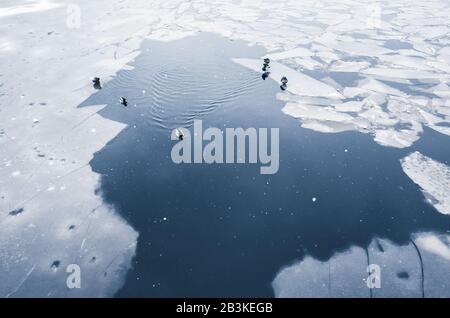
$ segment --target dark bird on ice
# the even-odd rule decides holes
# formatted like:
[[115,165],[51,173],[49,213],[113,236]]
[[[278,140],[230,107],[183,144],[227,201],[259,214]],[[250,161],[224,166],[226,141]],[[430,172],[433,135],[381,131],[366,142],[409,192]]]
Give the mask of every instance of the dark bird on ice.
[[269,77],[270,73],[271,72],[264,72],[262,75],[262,79],[265,80]]
[[288,79],[286,77],[282,77],[281,81],[282,85],[280,86],[281,90],[285,91],[287,88]]
[[265,72],[270,68],[270,60],[269,58],[265,58],[264,61],[262,70]]
[[182,131],[180,129],[176,129],[176,135],[181,142],[184,138],[184,135]]
[[92,80],[94,88],[97,89],[101,89],[102,87],[101,88],[100,78],[98,77],[94,77],[94,79]]
[[121,97],[120,100],[120,104],[126,107],[127,107],[128,103],[127,99],[125,97]]

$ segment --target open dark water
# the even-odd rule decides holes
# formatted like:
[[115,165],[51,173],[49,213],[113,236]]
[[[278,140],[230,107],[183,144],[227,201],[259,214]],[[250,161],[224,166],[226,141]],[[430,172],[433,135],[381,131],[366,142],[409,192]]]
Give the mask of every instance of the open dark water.
[[[388,238],[399,244],[407,243],[411,234],[420,230],[450,231],[450,220],[425,202],[420,190],[402,171],[399,160],[415,149],[448,165],[450,161],[450,139],[427,129],[416,146],[403,150],[388,148],[377,145],[370,136],[359,133],[322,134],[301,128],[297,120],[282,113],[283,103],[274,98],[280,86],[271,80],[263,81],[259,75],[232,62],[234,57],[259,58],[265,50],[237,41],[231,41],[212,34],[199,35],[169,43],[150,41],[144,43],[142,53],[132,64],[135,69],[120,71],[115,78],[81,105],[109,104],[101,113],[105,117],[128,124],[127,128],[95,156],[91,163],[94,170],[102,175],[101,190],[104,199],[113,205],[140,234],[134,266],[117,296],[170,297],[273,297],[271,282],[280,269],[307,254],[323,260],[352,245],[367,246],[374,236]],[[259,164],[225,164],[221,165],[191,164],[176,165],[171,161],[170,152],[175,142],[170,140],[171,130],[177,127],[190,127],[195,119],[203,119],[203,127],[280,128],[280,169],[276,175],[260,175]],[[127,96],[129,103],[127,109],[118,104],[119,96]]]

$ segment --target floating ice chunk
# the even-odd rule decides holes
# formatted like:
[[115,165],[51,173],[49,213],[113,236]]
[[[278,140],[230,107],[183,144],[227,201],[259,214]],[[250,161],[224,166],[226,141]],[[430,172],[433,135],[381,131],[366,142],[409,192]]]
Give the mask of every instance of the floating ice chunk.
[[418,122],[422,118],[418,115],[417,106],[418,104],[411,99],[409,101],[402,98],[397,98],[392,96],[388,99],[386,110],[393,116],[400,119],[401,122]]
[[308,256],[304,260],[297,264],[283,269],[278,273],[272,284],[276,298],[299,298],[310,297],[314,298],[335,297],[370,297],[370,292],[365,283],[366,273],[367,259],[365,251],[361,248],[353,247],[349,251],[336,255],[333,259],[328,262],[322,262],[314,259]]
[[300,47],[294,49],[281,52],[267,54],[265,57],[269,58],[272,60],[276,61],[290,58],[299,57],[309,57],[314,55],[314,53],[309,50],[305,48]]
[[441,297],[446,298],[450,297],[450,275],[448,275],[449,271],[450,257],[450,237],[447,235],[438,235],[431,233],[422,233],[415,236],[414,240],[420,251],[423,260],[424,278],[424,297]]
[[357,87],[345,87],[343,93],[346,98],[353,98],[360,95],[364,96],[368,96],[368,92],[365,90],[361,88]]
[[363,101],[349,101],[349,102],[338,104],[334,104],[334,106],[337,111],[344,112],[357,112],[361,111],[364,103]]
[[[434,25],[432,26],[424,26],[417,30],[417,33],[424,37],[424,38],[431,39],[442,36],[448,35],[448,27],[444,25]],[[415,42],[414,44],[414,48],[420,51],[431,54],[435,54],[436,53],[436,49],[431,45],[425,42]]]
[[410,49],[399,49],[401,50],[397,50],[397,53],[402,56],[417,57],[427,58],[430,56],[427,54],[423,53],[416,50]]
[[422,117],[425,121],[425,123],[430,124],[428,125],[433,125],[437,123],[443,122],[443,119],[434,115],[429,113],[422,110],[419,110],[419,112]]
[[[331,11],[322,10],[318,10],[317,14],[315,17],[316,21],[331,25],[336,25],[342,23],[346,21],[351,20],[352,15],[348,12],[343,12],[344,8],[349,8],[345,5],[338,5],[326,4],[326,6],[330,8]],[[320,6],[324,4],[317,3],[314,3],[314,5]],[[333,35],[332,38],[334,38]]]
[[398,96],[407,97],[408,95],[399,90],[389,86],[377,80],[373,79],[368,79],[361,81],[359,84],[359,88],[365,90],[369,90],[378,93],[388,94]]
[[316,53],[316,56],[326,63],[331,63],[331,62],[339,60],[339,56],[325,48]]
[[[430,233],[421,233],[413,235],[412,241],[405,245],[397,245],[388,240],[377,238],[373,239],[367,250],[359,247],[351,247],[347,251],[335,254],[328,262],[321,262],[307,255],[302,261],[282,269],[276,276],[272,284],[276,297],[290,297],[294,298],[307,297],[372,297],[376,298],[395,297],[450,297],[450,277],[447,273],[450,269],[450,237],[446,235],[438,235]],[[368,263],[379,267],[379,288],[369,289],[367,285],[368,274],[367,269]]]
[[331,106],[335,101],[326,98],[316,97],[308,97],[289,94],[283,93],[278,93],[277,95],[277,99],[288,102],[296,102],[304,104],[309,104],[319,106]]
[[295,63],[304,68],[311,70],[321,69],[325,66],[323,64],[309,57],[305,57],[301,58],[295,58],[294,61]]
[[[439,60],[435,61],[433,60],[428,60],[430,61],[426,61],[426,65],[430,66],[433,70],[440,72],[450,73],[450,64],[447,63],[449,62],[444,62]],[[448,58],[449,60],[450,58],[450,57]]]
[[418,152],[415,152],[401,160],[401,164],[404,171],[411,179],[415,183],[420,186],[424,195],[428,198],[428,202],[434,206],[441,214],[450,214],[450,167],[425,156]]
[[350,42],[341,42],[336,45],[335,50],[339,50],[351,55],[366,56],[377,56],[383,54],[392,53],[393,51],[378,45],[372,41],[357,41],[353,40]]
[[370,107],[379,108],[379,105],[381,105],[385,103],[387,99],[387,95],[383,93],[379,92],[370,92],[369,90],[369,95],[364,100],[365,104],[365,108],[366,108]]
[[330,85],[340,92],[343,90],[343,87],[336,81],[331,77],[326,77],[321,79],[321,81],[325,83]]
[[369,120],[377,124],[385,126],[393,126],[397,124],[399,120],[397,118],[391,117],[389,113],[385,112],[381,107],[377,105],[373,105],[373,107],[359,114],[359,116],[360,116]]
[[427,105],[429,101],[429,99],[424,97],[412,97],[412,96],[408,98],[408,102],[409,101],[415,104],[422,106],[422,107]]
[[[429,252],[440,256],[450,261],[450,246],[449,242],[448,237],[444,237],[441,239],[434,235],[427,234],[420,236],[416,239],[416,243],[423,249]],[[444,243],[442,239],[445,239],[445,243]]]
[[[337,34],[330,32],[326,32],[328,33],[323,33],[322,35],[318,36],[315,38],[315,42],[319,43],[327,47],[334,46],[337,44]],[[337,15],[333,14],[334,17],[337,17],[335,16]]]
[[442,98],[449,99],[450,99],[450,87],[446,84],[442,83],[438,85],[437,85],[430,89],[431,92],[436,95]]
[[401,246],[396,245],[391,242],[386,240],[374,239],[368,248],[370,264],[375,264],[380,266],[381,289],[375,288],[372,290],[374,298],[411,297],[422,297],[421,280],[422,280],[420,259],[415,247],[411,243],[407,245]]
[[363,69],[368,68],[371,64],[368,62],[362,61],[364,62],[348,62],[340,60],[339,60],[335,62],[328,68],[329,71],[336,72],[359,72]]
[[361,71],[361,73],[368,75],[376,76],[380,78],[416,79],[440,79],[445,77],[445,74],[418,70],[404,69],[399,69],[383,67],[375,67],[366,69]]
[[285,107],[281,110],[285,113],[293,117],[298,118],[306,119],[327,120],[339,122],[345,122],[352,121],[353,117],[348,114],[338,112],[330,108],[310,105],[298,103],[287,103]]
[[[450,127],[441,126],[433,125],[429,125],[427,126],[438,132],[445,135],[450,136]],[[447,122],[449,121],[448,117],[447,119],[446,118]]]
[[381,61],[393,64],[393,68],[404,67],[411,69],[419,69],[423,71],[433,71],[433,68],[425,64],[426,59],[423,57],[417,57],[405,56],[401,54],[397,54],[395,55],[381,55],[377,57],[381,60]]
[[[435,106],[434,109],[436,112],[442,115],[450,116],[450,107],[442,106]],[[446,118],[445,122],[450,122],[448,118]]]
[[302,124],[301,123],[301,127],[319,132],[324,133],[337,133],[347,131],[351,131],[355,130],[355,125],[351,123],[338,122],[326,120],[320,121],[322,120],[304,120]]
[[405,148],[409,147],[416,141],[420,138],[420,134],[422,131],[421,125],[417,126],[416,125],[416,129],[405,129],[397,130],[390,128],[391,129],[377,130],[375,132],[375,141],[381,145],[386,146],[397,148]]
[[334,32],[350,32],[356,30],[363,30],[367,28],[367,22],[359,20],[353,19],[347,19],[342,22],[335,25],[330,26],[327,30]]
[[[297,95],[315,96],[339,99],[343,97],[337,90],[330,86],[309,76],[290,68],[277,62],[271,62],[271,70],[270,77],[276,81],[279,82],[282,77],[285,76],[289,79],[289,84],[286,90]],[[261,60],[253,59],[232,59],[237,63],[255,71],[261,72],[262,63]]]

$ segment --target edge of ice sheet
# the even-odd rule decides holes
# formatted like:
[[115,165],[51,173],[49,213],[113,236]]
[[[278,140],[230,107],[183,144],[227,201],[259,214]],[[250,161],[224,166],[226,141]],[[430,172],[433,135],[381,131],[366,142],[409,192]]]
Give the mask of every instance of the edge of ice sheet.
[[[294,70],[284,65],[277,62],[271,62],[270,77],[277,82],[280,83],[282,77],[285,76],[288,78],[289,82],[286,90],[296,95],[314,96],[318,96],[336,99],[342,98],[342,96],[335,88],[302,73]],[[234,58],[233,61],[256,72],[263,73],[261,70],[262,66],[262,60],[254,59]]]
[[[382,298],[391,297],[450,297],[450,277],[446,274],[450,269],[450,236],[431,233],[418,233],[413,236],[409,244],[400,246],[395,244],[388,240],[375,238],[367,249],[355,246],[351,247],[347,251],[337,253],[327,261],[319,261],[308,255],[301,261],[281,269],[271,283],[276,297],[285,298],[296,298],[307,297],[312,298],[335,297]],[[378,265],[380,269],[380,288],[373,288],[371,292],[367,285],[368,274],[367,269],[368,264]]]
[[[84,1],[78,3],[82,10],[82,27],[87,30],[73,30],[64,25],[67,6],[63,4],[48,11],[35,8],[39,1],[23,8],[13,7],[17,14],[5,16],[6,8],[2,9],[0,32],[8,39],[0,38],[0,59],[12,61],[2,64],[0,79],[0,177],[0,297],[111,297],[123,284],[136,250],[137,232],[109,206],[104,203],[98,194],[99,175],[93,172],[89,164],[94,154],[124,129],[124,125],[104,118],[96,113],[104,106],[76,107],[93,93],[91,82],[92,76],[100,76],[104,85],[118,71],[133,59],[148,29],[129,20],[126,27],[116,22],[121,18],[116,11],[101,19],[104,30],[95,31],[99,3]],[[70,289],[66,283],[70,273],[65,272],[71,263],[80,266],[81,288]],[[119,4],[108,2],[108,9]],[[61,21],[48,17],[62,17]]]
[[[442,102],[432,106],[426,98],[409,98],[409,95],[374,78],[365,78],[359,81],[357,86],[347,86],[342,93],[332,86],[272,60],[269,77],[278,82],[285,75],[289,80],[287,91],[277,97],[288,102],[282,110],[284,113],[300,120],[302,127],[324,133],[336,133],[346,131],[356,131],[371,134],[376,142],[383,146],[399,148],[407,148],[419,139],[425,125],[443,134],[450,135],[450,129],[435,124],[444,122],[447,109]],[[262,73],[262,60],[236,58],[232,61],[259,73]],[[296,49],[283,53],[283,52],[270,55],[280,59],[297,53]],[[446,89],[443,84],[437,86],[441,91]],[[303,48],[300,53],[305,53]]]
[[436,161],[418,152],[414,152],[400,161],[404,172],[410,179],[420,187],[426,198],[428,203],[434,206],[440,213],[450,215],[450,167],[442,163]]

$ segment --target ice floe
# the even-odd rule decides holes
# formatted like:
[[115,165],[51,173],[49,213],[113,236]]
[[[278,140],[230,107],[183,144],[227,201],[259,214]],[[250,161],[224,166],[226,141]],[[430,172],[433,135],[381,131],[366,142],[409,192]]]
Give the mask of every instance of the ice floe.
[[[275,63],[270,75],[277,83],[282,74],[289,74],[290,81],[287,91],[299,97],[315,97],[328,98],[338,112],[350,113],[354,120],[344,116],[337,120],[334,111],[320,109],[327,103],[316,104],[312,101],[307,105],[302,101],[298,105],[290,104],[284,109],[286,113],[300,119],[302,127],[322,132],[340,132],[344,130],[354,130],[373,135],[375,141],[381,145],[399,148],[407,148],[419,139],[423,131],[422,125],[426,125],[440,133],[448,135],[450,131],[447,127],[428,121],[425,114],[440,116],[440,122],[448,124],[448,112],[450,91],[447,83],[450,78],[448,58],[449,52],[441,42],[450,31],[443,12],[449,12],[449,5],[435,2],[426,4],[421,13],[436,16],[436,23],[431,24],[392,3],[380,5],[380,12],[389,12],[390,18],[381,20],[378,29],[363,19],[369,18],[364,3],[350,5],[345,1],[341,1],[339,6],[345,9],[345,13],[332,6],[326,6],[327,1],[322,1],[323,6],[303,4],[306,12],[314,12],[315,17],[296,13],[296,17],[301,16],[315,26],[296,31],[303,39],[297,45],[292,37],[296,32],[287,32],[283,35],[283,31],[292,29],[287,24],[281,32],[270,30],[270,34],[278,34],[285,40],[284,44],[279,43],[277,48],[277,38],[270,43],[261,31],[252,35],[243,30],[227,36],[252,40],[264,46],[272,52],[264,56],[283,63],[283,68]],[[327,85],[331,81],[325,79],[324,75],[334,75],[338,73],[353,74],[344,76],[357,76],[358,80],[352,84],[337,81],[341,89],[336,85]],[[260,62],[240,59],[234,61],[256,71],[260,71]],[[301,69],[314,70],[322,70],[325,74],[315,76],[305,72]],[[386,43],[396,42],[401,43],[400,49],[385,47]],[[436,84],[427,90],[416,89],[417,83],[427,85]],[[403,105],[403,111],[391,111],[394,103]],[[423,26],[434,35],[431,40],[423,30]],[[318,36],[317,25],[322,25],[324,31]],[[277,15],[283,15],[280,8]],[[399,29],[398,25],[407,26]],[[333,17],[328,20],[323,17]]]
[[[407,245],[397,245],[388,240],[375,238],[367,248],[363,248],[354,246],[343,252],[339,252],[327,261],[320,261],[308,256],[298,263],[283,268],[277,275],[272,284],[276,297],[312,297],[316,298],[329,297],[371,297],[375,298],[398,297],[450,297],[450,277],[446,274],[450,269],[450,245],[449,236],[430,233],[419,233],[414,235]],[[369,274],[368,265],[377,269],[376,278],[380,284],[368,285]]]
[[309,50],[305,48],[300,47],[294,49],[277,53],[272,53],[265,56],[266,57],[270,58],[272,60],[277,60],[275,61],[296,57],[310,57],[314,55],[314,53]]
[[442,163],[436,161],[418,152],[415,152],[401,160],[401,164],[404,171],[411,179],[414,182],[419,185],[426,197],[428,202],[434,206],[438,211],[444,214],[450,214],[450,167]]

